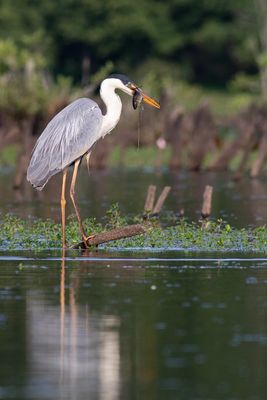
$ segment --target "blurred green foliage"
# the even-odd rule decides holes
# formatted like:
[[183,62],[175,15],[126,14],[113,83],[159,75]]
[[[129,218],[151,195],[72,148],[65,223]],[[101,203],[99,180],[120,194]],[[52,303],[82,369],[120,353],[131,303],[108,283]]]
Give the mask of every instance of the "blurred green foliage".
[[0,152],[0,164],[4,164],[5,165],[14,167],[16,166],[17,158],[18,154],[20,150],[18,145],[16,144],[10,144],[2,149]]
[[[168,145],[165,150],[159,151],[155,145],[154,146],[134,147],[129,147],[122,150],[119,146],[115,146],[112,151],[109,157],[108,161],[108,165],[113,167],[117,167],[121,165],[121,163],[129,168],[134,168],[139,167],[150,166],[154,167],[157,163],[158,157],[160,157],[160,165],[167,165],[170,159],[170,149]],[[121,159],[121,152],[123,152],[123,162]],[[136,138],[136,144],[138,139]]]
[[18,44],[12,39],[4,39],[0,41],[0,107],[1,111],[19,119],[35,115],[45,115],[49,114],[51,108],[59,103],[67,103],[74,90],[71,79],[67,77],[58,76],[56,80],[52,80],[46,70],[47,64],[45,56],[38,50],[30,49],[29,44],[34,42],[34,40],[28,41],[24,45]]
[[41,1],[17,0],[2,0],[0,6],[0,39],[10,39],[20,48],[26,48],[31,53],[38,54],[39,59],[55,74],[71,75],[77,83],[81,78],[81,67],[84,57],[88,57],[92,74],[108,62],[113,63],[115,70],[130,74],[135,78],[145,65],[150,66],[153,71],[158,69],[160,63],[166,63],[165,73],[167,77],[176,79],[178,71],[181,79],[204,85],[225,86],[240,71],[250,74],[256,74],[260,57],[258,38],[259,32],[255,3],[248,0],[227,1],[219,0],[168,0],[164,1],[156,0],[72,0],[45,0]]
[[208,99],[213,112],[219,114],[233,114],[259,97],[261,90],[260,72],[266,65],[266,51],[262,49],[259,37],[263,28],[256,0],[237,0],[233,2],[226,0],[135,0],[57,0],[30,1],[26,0],[1,0],[0,5],[0,111],[11,113],[16,119],[34,115],[48,116],[82,93],[78,87],[85,86],[89,88],[87,94],[91,94],[103,78],[113,72],[125,73],[156,96],[160,97],[163,89],[170,93],[174,103],[178,103],[188,110],[192,110],[204,99]]

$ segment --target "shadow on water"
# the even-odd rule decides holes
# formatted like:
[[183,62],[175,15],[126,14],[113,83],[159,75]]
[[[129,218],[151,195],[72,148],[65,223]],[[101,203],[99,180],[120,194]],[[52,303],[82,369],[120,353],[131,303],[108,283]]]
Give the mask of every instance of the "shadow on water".
[[182,253],[154,254],[152,259],[147,253],[129,254],[99,252],[87,254],[68,252],[62,261],[60,252],[43,252],[35,254],[28,252],[16,252],[11,259],[6,252],[0,254],[0,329],[1,357],[6,366],[0,370],[0,398],[23,399],[105,399],[261,399],[266,397],[265,368],[267,353],[266,297],[267,281],[267,258],[233,256],[219,259],[215,255]]

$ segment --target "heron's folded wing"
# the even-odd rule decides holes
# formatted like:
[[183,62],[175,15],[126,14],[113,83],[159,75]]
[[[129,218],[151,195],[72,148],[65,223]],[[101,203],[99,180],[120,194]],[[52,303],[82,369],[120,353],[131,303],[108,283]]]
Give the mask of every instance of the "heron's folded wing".
[[28,170],[27,175],[28,180],[37,188],[42,188],[51,176],[62,170],[78,158],[85,154],[101,136],[101,126],[103,117],[101,111],[96,103],[89,99],[83,98],[75,101],[69,105],[56,115],[49,123],[39,138],[36,144]]

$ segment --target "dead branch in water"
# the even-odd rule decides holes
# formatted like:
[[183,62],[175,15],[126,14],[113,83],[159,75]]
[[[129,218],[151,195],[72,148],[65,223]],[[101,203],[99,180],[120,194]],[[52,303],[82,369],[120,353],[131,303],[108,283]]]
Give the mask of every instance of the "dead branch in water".
[[[92,236],[88,238],[86,246],[83,241],[73,245],[71,248],[76,249],[84,249],[89,248],[92,246],[97,246],[100,244],[105,243],[116,240],[130,237],[146,233],[147,227],[141,224],[135,224],[133,225],[129,225],[117,228],[110,231],[102,232],[98,234]],[[162,208],[169,193],[171,188],[169,186],[165,186],[160,195],[155,205],[154,206],[155,201],[156,187],[155,185],[149,185],[145,202],[143,219],[145,220],[152,216],[158,216]]]
[[204,219],[208,218],[211,214],[212,200],[213,187],[209,185],[206,185],[203,196],[203,203],[201,213],[202,218]]
[[[102,232],[91,237],[87,240],[87,247],[96,246],[100,244],[120,239],[134,236],[138,235],[143,234],[147,231],[146,230],[144,226],[140,224],[136,224],[134,225],[129,225],[122,227],[117,228],[110,231]],[[71,248],[76,249],[85,249],[86,247],[84,242],[79,242],[71,247]]]
[[165,186],[156,203],[155,207],[153,209],[152,213],[156,215],[159,214],[168,195],[171,189],[171,187],[169,186]]
[[146,220],[150,218],[151,217],[158,216],[172,187],[169,186],[165,186],[157,200],[155,205],[154,206],[155,201],[156,189],[157,189],[155,185],[149,185],[147,192],[146,201],[145,200],[143,219]]
[[152,211],[154,207],[155,198],[156,190],[156,186],[154,185],[149,185],[147,192],[147,195],[144,208],[145,213],[148,213]]

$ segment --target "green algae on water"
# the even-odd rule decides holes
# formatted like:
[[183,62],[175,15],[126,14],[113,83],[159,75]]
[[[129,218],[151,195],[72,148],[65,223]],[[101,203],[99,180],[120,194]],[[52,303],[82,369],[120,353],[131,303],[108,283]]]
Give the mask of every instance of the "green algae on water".
[[[267,248],[267,229],[265,225],[261,227],[237,229],[232,227],[227,223],[221,220],[205,222],[205,224],[190,222],[184,219],[180,219],[170,226],[165,227],[161,227],[158,222],[154,222],[149,223],[146,233],[138,236],[122,239],[104,244],[98,247],[106,249],[143,249],[148,250],[167,249],[206,251],[257,251],[264,252]],[[51,220],[46,220],[36,219],[24,220],[12,215],[8,215],[0,219],[0,249],[5,250],[17,250],[31,249],[36,250],[61,248],[61,224],[56,223]],[[99,223],[94,219],[85,219],[84,225],[87,232],[91,233],[98,233],[136,221],[130,221],[125,217],[121,216],[117,206],[115,204],[107,213],[103,223]],[[66,234],[67,240],[70,245],[80,242],[81,239],[78,224],[73,216],[67,220]]]

